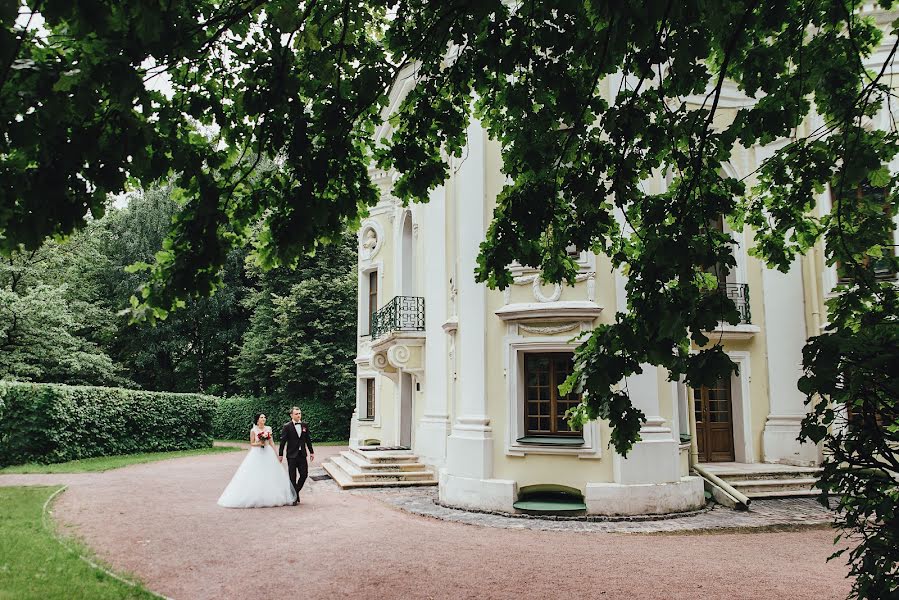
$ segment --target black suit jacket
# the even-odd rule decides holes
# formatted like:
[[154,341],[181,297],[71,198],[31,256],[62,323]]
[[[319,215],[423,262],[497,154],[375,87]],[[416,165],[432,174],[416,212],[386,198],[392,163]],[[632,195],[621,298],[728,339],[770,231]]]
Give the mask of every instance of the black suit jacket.
[[306,448],[308,448],[309,454],[315,454],[311,441],[307,422],[301,422],[302,435],[297,434],[295,424],[291,421],[283,426],[280,440],[279,455],[284,455],[285,444],[287,448],[287,459],[293,459],[306,456]]

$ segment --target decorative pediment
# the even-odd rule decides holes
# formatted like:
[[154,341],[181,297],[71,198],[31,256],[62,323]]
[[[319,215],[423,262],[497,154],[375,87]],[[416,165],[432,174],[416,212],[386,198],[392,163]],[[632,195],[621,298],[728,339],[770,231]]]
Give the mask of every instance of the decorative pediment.
[[[562,287],[560,283],[548,284],[544,282],[539,272],[534,272],[527,275],[518,275],[513,278],[513,284],[519,286],[530,285],[533,296],[537,302],[546,303],[554,303],[560,300],[562,293]],[[579,272],[575,277],[575,283],[587,282],[587,300],[591,302],[595,301],[595,277],[596,275],[594,271]],[[504,302],[508,304],[511,298],[511,288],[507,287],[504,291]]]

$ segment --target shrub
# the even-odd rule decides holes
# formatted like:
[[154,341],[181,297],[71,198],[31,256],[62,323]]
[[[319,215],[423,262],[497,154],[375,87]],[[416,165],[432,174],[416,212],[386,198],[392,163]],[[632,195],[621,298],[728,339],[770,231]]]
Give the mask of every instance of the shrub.
[[0,381],[0,466],[29,462],[52,463],[101,456],[147,452],[182,450],[212,446],[212,425],[216,399],[206,395],[140,391],[115,388],[8,382]]
[[282,426],[289,420],[289,412],[293,405],[299,406],[303,413],[303,420],[309,424],[313,445],[318,441],[345,440],[349,435],[349,424],[352,411],[330,403],[311,400],[303,401],[289,400],[278,397],[264,398],[242,397],[231,397],[219,399],[213,420],[213,434],[216,439],[226,439],[243,440],[249,438],[249,431],[253,424],[253,417],[258,413],[264,413],[267,417],[267,425],[271,426],[275,439],[279,439]]

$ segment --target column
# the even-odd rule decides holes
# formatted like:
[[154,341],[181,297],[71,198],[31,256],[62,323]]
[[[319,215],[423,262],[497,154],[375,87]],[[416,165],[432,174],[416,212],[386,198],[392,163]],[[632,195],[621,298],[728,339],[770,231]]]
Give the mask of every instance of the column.
[[512,511],[516,490],[515,481],[493,479],[493,461],[494,439],[487,408],[486,381],[487,290],[485,285],[475,282],[476,259],[487,229],[488,217],[486,210],[486,133],[476,120],[468,127],[468,146],[466,156],[459,166],[453,186],[456,218],[456,304],[458,319],[455,348],[458,371],[455,405],[455,417],[447,444],[446,467],[441,470],[439,493],[441,501],[454,506],[483,509]]
[[[661,372],[656,366],[643,364],[641,373],[627,377],[624,382],[632,404],[643,412],[646,419],[639,432],[640,440],[633,445],[626,458],[616,452],[612,453],[613,482],[587,483],[585,496],[588,512],[615,515],[657,514],[688,511],[699,508],[704,504],[703,483],[699,477],[680,477],[679,452],[679,441],[661,416],[660,380]],[[617,269],[614,273],[617,311],[627,312],[625,284],[627,278]],[[623,217],[619,214],[619,220],[623,222]]]
[[486,403],[486,328],[487,294],[486,286],[475,282],[475,271],[480,244],[484,238],[487,227],[485,208],[486,183],[485,160],[485,133],[479,123],[473,121],[468,130],[468,152],[456,175],[455,193],[457,205],[457,310],[459,321],[456,349],[459,369],[457,414],[448,443],[447,468],[451,475],[484,480],[492,475],[493,439]]
[[[679,467],[679,440],[674,439],[672,428],[668,426],[660,415],[659,379],[660,373],[657,367],[647,364],[642,364],[642,373],[626,377],[626,386],[633,406],[641,410],[647,417],[640,430],[641,440],[634,445],[626,458],[616,453],[613,456],[613,469],[615,481],[622,484],[663,483],[676,482],[680,480]],[[626,312],[625,289],[626,277],[616,270],[615,280],[618,311]]]
[[796,386],[801,374],[802,350],[806,341],[805,309],[802,282],[801,261],[796,260],[787,273],[769,269],[763,269],[763,298],[765,314],[765,339],[767,354],[769,412],[763,435],[763,462],[808,466],[818,465],[818,447],[810,443],[800,444],[798,438],[802,420],[807,411],[804,403],[805,397]]
[[417,425],[415,451],[425,463],[438,467],[445,465],[447,440],[450,430],[447,396],[447,365],[448,343],[447,336],[442,327],[447,318],[448,286],[448,275],[444,258],[446,253],[446,189],[442,186],[430,192],[428,203],[420,206],[423,268],[423,292],[425,300],[425,367],[422,381],[424,400],[424,414]]

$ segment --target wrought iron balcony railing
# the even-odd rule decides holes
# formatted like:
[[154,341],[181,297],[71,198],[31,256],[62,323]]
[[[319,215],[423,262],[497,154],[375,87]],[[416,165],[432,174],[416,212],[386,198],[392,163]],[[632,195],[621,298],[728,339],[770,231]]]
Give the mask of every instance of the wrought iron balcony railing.
[[396,296],[384,306],[372,314],[370,326],[371,338],[375,340],[389,333],[397,331],[425,331],[424,297]]
[[719,293],[723,293],[725,296],[733,301],[739,314],[741,324],[751,324],[751,316],[749,300],[749,288],[748,284],[742,283],[724,283],[719,286]]

